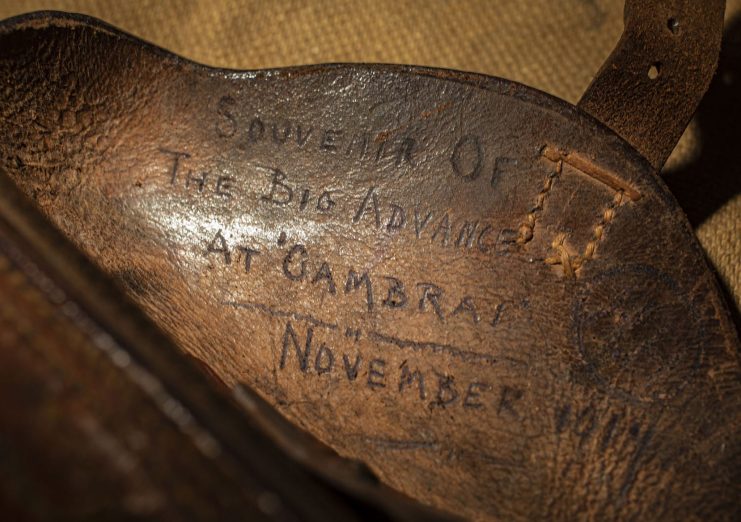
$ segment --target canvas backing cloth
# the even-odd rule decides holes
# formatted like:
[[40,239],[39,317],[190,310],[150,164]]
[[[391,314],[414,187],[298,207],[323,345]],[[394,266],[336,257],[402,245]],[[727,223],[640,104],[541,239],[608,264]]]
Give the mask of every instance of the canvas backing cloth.
[[[233,0],[0,0],[0,19],[43,8],[89,14],[190,59],[214,66],[249,69],[332,62],[370,62],[414,64],[474,71],[518,81],[576,103],[616,43],[622,31],[623,0],[385,0],[363,1],[342,0],[288,1]],[[741,164],[737,158],[741,143],[741,0],[727,0],[724,46],[719,72],[698,113],[664,170],[665,179],[688,215],[711,262],[718,273],[738,324],[741,305]]]

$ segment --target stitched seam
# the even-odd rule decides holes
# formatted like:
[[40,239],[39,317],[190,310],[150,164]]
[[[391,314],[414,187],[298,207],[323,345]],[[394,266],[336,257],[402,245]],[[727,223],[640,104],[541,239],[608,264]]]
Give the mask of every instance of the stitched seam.
[[624,191],[617,191],[612,201],[603,212],[598,223],[594,227],[592,231],[592,237],[585,247],[583,254],[573,256],[569,253],[564,244],[567,236],[564,233],[558,234],[552,243],[551,247],[555,254],[545,259],[545,263],[551,265],[562,265],[565,277],[574,278],[576,270],[584,266],[585,263],[594,258],[599,244],[604,238],[605,232],[613,221],[617,210],[622,205],[624,198]]
[[543,209],[546,198],[552,189],[555,181],[562,173],[563,161],[558,159],[556,169],[548,174],[545,178],[543,187],[536,197],[534,205],[521,224],[518,230],[517,244],[523,245],[532,240],[534,233],[534,229],[538,215]]

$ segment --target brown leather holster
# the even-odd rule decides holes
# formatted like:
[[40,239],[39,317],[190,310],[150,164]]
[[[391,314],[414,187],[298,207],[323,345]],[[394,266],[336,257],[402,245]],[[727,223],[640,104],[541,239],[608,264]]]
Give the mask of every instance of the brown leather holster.
[[[286,419],[344,457],[362,462],[385,484],[427,505],[475,519],[731,519],[740,514],[739,341],[714,277],[683,213],[657,174],[687,124],[713,75],[719,46],[724,2],[627,1],[624,38],[576,107],[514,82],[470,73],[390,65],[325,65],[243,72],[196,65],[87,17],[40,12],[0,24],[0,168],[4,190],[0,253],[18,277],[30,277],[5,244],[22,242],[28,259],[54,257],[53,248],[22,238],[44,225],[19,218],[37,209],[95,265],[84,272],[105,272],[146,315],[129,322],[134,307],[106,308],[123,299],[112,286],[91,301],[84,283],[76,292],[96,324],[124,338],[122,354],[162,375],[175,395],[197,381],[181,402],[207,430],[245,414],[236,408],[223,418],[206,415],[222,401],[238,400],[260,438],[280,470],[300,462],[293,484],[317,484],[316,498],[343,499],[350,518],[355,500],[391,518],[419,518],[423,514],[298,433]],[[178,365],[170,342],[205,366],[228,392],[203,402],[214,391]],[[140,456],[145,477],[155,456],[136,449],[124,432],[90,439]],[[303,518],[304,497],[283,492],[278,475],[269,476],[280,500]],[[104,387],[111,408],[134,416],[140,403]],[[26,317],[35,306],[4,303],[3,313]],[[65,387],[74,385],[79,367],[62,361]],[[89,277],[51,267],[50,281]],[[98,429],[83,415],[61,408],[89,433]],[[262,469],[270,463],[235,458],[241,470]],[[212,434],[238,447],[237,428]],[[98,389],[93,365],[79,385]],[[14,207],[18,188],[35,207]],[[0,342],[7,355],[23,336]],[[51,316],[62,306],[42,291],[49,305]],[[101,411],[93,396],[82,411]],[[146,385],[120,374],[137,391]],[[211,490],[198,481],[194,496]],[[152,412],[173,406],[154,401]]]

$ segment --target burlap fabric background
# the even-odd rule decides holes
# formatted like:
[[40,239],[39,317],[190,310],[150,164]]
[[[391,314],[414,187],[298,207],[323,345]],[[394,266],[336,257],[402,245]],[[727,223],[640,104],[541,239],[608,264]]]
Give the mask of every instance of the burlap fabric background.
[[[72,11],[93,15],[183,56],[203,63],[234,68],[260,68],[323,62],[389,62],[435,66],[474,71],[516,80],[575,103],[619,38],[622,28],[623,0],[388,0],[362,1],[152,0],[0,0],[0,18],[40,9]],[[728,0],[724,48],[720,70],[705,102],[665,169],[665,179],[683,206],[735,307],[737,325],[741,306],[741,168],[738,158],[741,141],[741,0]]]

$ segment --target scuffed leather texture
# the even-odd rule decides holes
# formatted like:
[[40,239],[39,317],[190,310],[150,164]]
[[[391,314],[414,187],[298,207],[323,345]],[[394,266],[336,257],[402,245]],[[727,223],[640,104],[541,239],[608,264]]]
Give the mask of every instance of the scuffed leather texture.
[[674,149],[708,88],[715,72],[721,44],[725,0],[707,0],[700,2],[686,2],[679,0],[627,0],[625,12],[625,30],[618,45],[595,78],[578,104],[579,108],[607,125],[632,145],[659,170]]
[[[247,389],[233,393],[189,363],[189,358],[146,318],[145,314],[48,222],[0,170],[0,366],[0,510],[3,520],[26,521],[91,520],[194,520],[307,521],[450,520],[360,475],[356,464],[344,461],[293,426],[280,429],[265,413],[269,407]],[[323,458],[323,470],[307,465],[311,458]]]
[[346,456],[365,461],[386,483],[419,500],[476,519],[619,519],[736,518],[739,514],[739,342],[711,274],[683,213],[649,164],[607,128],[565,103],[506,80],[440,70],[384,66],[322,66],[239,73],[195,65],[85,18],[41,15],[4,24],[0,30],[0,148],[0,165],[72,241],[122,284],[140,305],[185,350],[206,363],[231,387],[243,382],[257,390],[285,416]]
[[[356,62],[412,64],[475,72],[515,80],[576,104],[619,40],[624,27],[624,0],[560,0],[556,9],[552,0],[464,0],[420,3],[416,0],[376,0],[372,4],[350,0],[287,0],[269,3],[258,0],[169,0],[122,2],[115,0],[0,0],[0,19],[44,9],[88,14],[196,62],[233,69],[256,69],[317,63]],[[662,176],[690,222],[729,300],[737,329],[741,323],[741,236],[736,225],[741,221],[741,168],[734,153],[741,123],[741,91],[738,87],[741,58],[741,0],[727,0],[723,42],[718,70],[701,106],[663,169]],[[659,23],[662,30],[669,28],[666,20]]]

